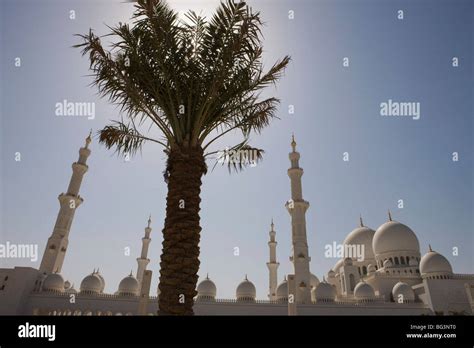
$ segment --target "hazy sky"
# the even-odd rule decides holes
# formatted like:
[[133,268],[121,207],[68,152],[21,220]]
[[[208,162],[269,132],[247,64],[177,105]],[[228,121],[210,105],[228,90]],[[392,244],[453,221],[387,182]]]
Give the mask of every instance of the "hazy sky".
[[[307,213],[307,226],[312,272],[321,278],[337,260],[324,257],[324,245],[340,241],[357,225],[360,213],[367,225],[375,229],[387,220],[387,209],[391,209],[394,218],[410,226],[417,234],[423,255],[429,244],[448,258],[457,274],[473,272],[473,59],[473,2],[468,0],[422,1],[339,1],[252,0],[250,4],[261,11],[265,23],[265,61],[270,64],[287,54],[292,55],[292,62],[277,89],[268,91],[282,98],[277,120],[259,136],[252,136],[252,144],[267,150],[262,163],[239,174],[229,175],[227,169],[218,167],[204,178],[202,192],[201,278],[208,272],[217,285],[219,298],[234,298],[236,285],[247,275],[256,285],[258,298],[266,299],[268,284],[268,233],[271,217],[275,222],[278,243],[279,281],[292,270],[290,261],[290,218],[283,204],[291,197],[288,174],[291,133],[295,133],[303,169],[303,196],[311,205]],[[59,206],[56,196],[67,189],[72,166],[91,127],[96,131],[120,115],[117,109],[97,97],[96,89],[89,86],[88,60],[71,46],[79,41],[72,34],[87,32],[91,26],[99,34],[107,33],[106,26],[128,21],[134,6],[119,1],[63,1],[3,0],[0,5],[1,113],[1,209],[0,242],[38,243],[41,255],[53,228]],[[81,189],[84,204],[77,210],[62,274],[78,288],[82,278],[98,266],[106,281],[106,291],[115,292],[121,279],[136,268],[147,218],[152,213],[153,226],[149,269],[153,270],[152,295],[156,292],[166,191],[163,175],[165,157],[160,147],[150,143],[141,154],[126,163],[94,140],[87,173]],[[381,117],[379,104],[388,100],[421,103],[421,116],[418,121],[407,117]],[[55,116],[55,104],[65,99],[74,102],[96,102],[96,118]],[[209,13],[219,1],[169,1],[177,10],[192,9]],[[35,264],[25,260],[7,260],[6,267],[17,265],[39,267],[40,259]],[[452,57],[459,57],[459,67],[452,67]],[[452,152],[459,152],[459,162],[452,162]],[[349,57],[350,67],[343,67],[343,57]],[[398,199],[404,199],[404,209],[397,209]],[[397,12],[404,9],[404,20],[397,19]],[[459,247],[459,256],[452,256],[452,247]],[[21,57],[21,67],[15,67],[15,57]],[[15,162],[15,152],[21,152],[21,162]],[[349,162],[343,162],[343,152],[349,152]],[[124,256],[125,247],[131,247],[131,256]],[[288,114],[289,105],[294,105],[295,114]],[[234,247],[240,247],[240,256],[234,256]],[[77,18],[70,20],[70,10],[74,10]],[[289,11],[294,11],[294,19],[288,19]],[[221,145],[233,145],[232,138]]]

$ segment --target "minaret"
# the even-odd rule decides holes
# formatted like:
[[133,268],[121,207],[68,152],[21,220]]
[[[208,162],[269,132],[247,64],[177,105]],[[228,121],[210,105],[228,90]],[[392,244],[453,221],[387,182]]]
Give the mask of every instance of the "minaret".
[[77,208],[83,202],[83,198],[79,194],[80,187],[84,176],[88,169],[86,162],[91,152],[88,147],[91,142],[91,139],[92,129],[85,141],[85,146],[79,149],[79,160],[72,164],[73,173],[66,193],[61,193],[58,197],[60,204],[60,208],[52,234],[49,238],[47,243],[40,267],[40,272],[47,273],[60,272],[63,264],[68,244],[68,238],[73,219]]
[[148,220],[148,224],[146,228],[145,229],[145,235],[142,239],[142,247],[141,254],[140,258],[137,258],[138,267],[137,270],[137,279],[141,287],[142,279],[143,281],[143,276],[147,266],[150,261],[147,257],[149,245],[151,241],[150,236],[150,234],[152,230],[150,226],[151,226],[151,215]]
[[270,237],[270,241],[268,242],[270,254],[269,262],[267,262],[267,266],[269,270],[269,292],[268,296],[270,300],[276,300],[277,276],[277,271],[279,264],[276,260],[276,249],[277,243],[275,238],[276,234],[274,227],[273,219],[272,218],[271,226],[271,230],[269,233]]
[[300,154],[296,150],[296,143],[293,135],[291,144],[292,152],[288,155],[292,166],[288,169],[288,173],[291,183],[291,199],[286,203],[286,207],[291,217],[292,227],[292,254],[290,258],[294,266],[294,276],[296,291],[296,303],[311,303],[310,282],[310,258],[308,254],[308,249],[306,229],[305,213],[309,207],[309,203],[303,199],[302,192],[302,185],[301,178],[303,174],[303,169],[299,167]]

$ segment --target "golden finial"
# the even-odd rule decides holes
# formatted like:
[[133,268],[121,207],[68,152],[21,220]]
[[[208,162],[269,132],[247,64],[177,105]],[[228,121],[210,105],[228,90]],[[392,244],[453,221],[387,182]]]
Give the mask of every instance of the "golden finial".
[[431,245],[429,243],[429,252],[433,252]]
[[295,151],[296,153],[296,144],[294,136],[294,132],[292,135],[292,140],[291,145],[294,153]]
[[360,227],[364,227],[362,216],[360,214],[360,219],[359,217],[360,221]]
[[388,215],[389,221],[393,221],[392,218],[390,210],[388,210]]
[[274,231],[274,226],[273,217],[271,220],[271,231]]
[[89,134],[85,141],[86,144],[85,148],[89,148],[88,147],[92,140],[92,129],[91,129]]
[[148,222],[148,226],[147,226],[149,229],[152,221],[151,218],[151,213],[149,216]]
[[206,279],[209,280],[209,274],[207,272],[206,277]]

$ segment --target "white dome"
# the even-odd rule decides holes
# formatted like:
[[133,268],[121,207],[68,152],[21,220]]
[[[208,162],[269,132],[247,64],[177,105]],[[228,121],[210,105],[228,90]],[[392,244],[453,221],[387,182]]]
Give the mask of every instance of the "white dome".
[[393,266],[393,264],[391,260],[388,259],[383,262],[383,267],[385,268],[389,268]]
[[64,289],[66,290],[70,288],[71,286],[71,284],[67,279],[64,283]]
[[288,298],[288,283],[286,279],[286,277],[283,282],[278,285],[276,292],[277,300],[287,300]]
[[62,276],[58,273],[52,273],[48,275],[47,276],[44,281],[42,287],[43,291],[58,291],[63,292],[64,290],[64,280]]
[[358,299],[366,300],[370,300],[375,298],[375,293],[373,287],[368,284],[362,281],[355,286],[354,291],[354,296]]
[[362,226],[355,229],[347,235],[343,243],[345,245],[354,245],[352,246],[363,245],[364,247],[364,260],[362,261],[374,259],[374,254],[372,246],[373,236],[374,238],[375,231],[365,226]]
[[66,290],[65,292],[69,294],[77,294],[77,290],[73,287],[75,286],[73,285],[67,289]]
[[336,292],[333,286],[325,281],[324,281],[319,283],[317,287],[312,290],[313,293],[314,291],[314,296],[311,296],[317,301],[334,301],[336,297]]
[[213,300],[216,296],[217,290],[215,283],[207,277],[205,279],[198,284],[197,289],[198,295],[196,296],[203,298],[213,298]]
[[336,263],[332,269],[336,272],[334,273],[339,273],[339,270],[342,265],[343,265],[344,261],[343,259],[339,259]]
[[405,283],[400,281],[400,282],[396,283],[393,288],[392,291],[393,298],[395,302],[399,303],[412,302],[415,300],[415,295],[412,289],[409,285]]
[[101,282],[100,292],[102,293],[104,291],[105,287],[105,280],[101,274],[100,274],[98,270],[97,271],[93,273],[98,277]]
[[127,277],[123,278],[119,284],[118,292],[120,296],[121,295],[138,296],[139,288],[139,284],[137,279],[130,273]]
[[310,274],[310,287],[311,289],[314,288],[320,283],[319,280],[314,274]]
[[255,300],[256,296],[256,289],[253,283],[248,280],[246,275],[244,280],[238,286],[236,290],[236,294],[237,300]]
[[442,255],[434,251],[430,251],[421,258],[420,263],[420,272],[422,276],[439,275],[452,275],[452,268],[448,260]]
[[81,283],[80,286],[80,292],[93,293],[99,293],[101,288],[101,282],[99,277],[94,273],[92,273],[84,278]]
[[388,221],[380,226],[375,233],[372,246],[376,255],[393,252],[413,252],[419,254],[419,242],[414,232],[407,226],[396,221]]

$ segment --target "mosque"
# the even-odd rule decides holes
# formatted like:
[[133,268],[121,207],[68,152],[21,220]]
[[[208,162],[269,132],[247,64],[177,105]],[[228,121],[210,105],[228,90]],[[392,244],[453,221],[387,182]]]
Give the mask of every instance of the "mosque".
[[[320,280],[311,273],[308,247],[305,214],[310,204],[303,199],[302,182],[303,169],[299,165],[300,155],[296,150],[296,143],[293,137],[289,157],[291,164],[288,173],[291,183],[291,198],[285,205],[291,218],[292,248],[290,260],[293,264],[293,274],[285,275],[283,281],[278,285],[278,263],[276,256],[277,241],[273,221],[269,234],[269,260],[267,264],[269,275],[269,294],[266,300],[256,299],[256,287],[247,277],[237,286],[234,300],[217,298],[217,285],[208,277],[198,284],[194,308],[195,315],[433,315],[472,314],[474,309],[474,274],[455,274],[448,260],[430,247],[428,252],[421,257],[418,237],[409,227],[392,219],[390,213],[387,221],[375,230],[365,226],[361,218],[359,226],[349,233],[343,242],[344,246],[355,246],[364,251],[362,257],[351,257],[344,255]],[[135,275],[131,273],[120,281],[117,291],[113,294],[104,293],[105,281],[98,269],[83,278],[78,290],[62,276],[61,271],[68,247],[68,238],[76,209],[84,202],[79,193],[84,174],[88,171],[87,160],[91,153],[89,147],[91,140],[90,134],[84,146],[79,151],[79,160],[72,165],[73,172],[67,191],[59,195],[60,208],[53,231],[47,242],[39,269],[28,267],[0,268],[0,315],[156,315],[158,308],[157,294],[150,294],[151,270],[147,270],[151,229],[151,218],[145,230]]]

